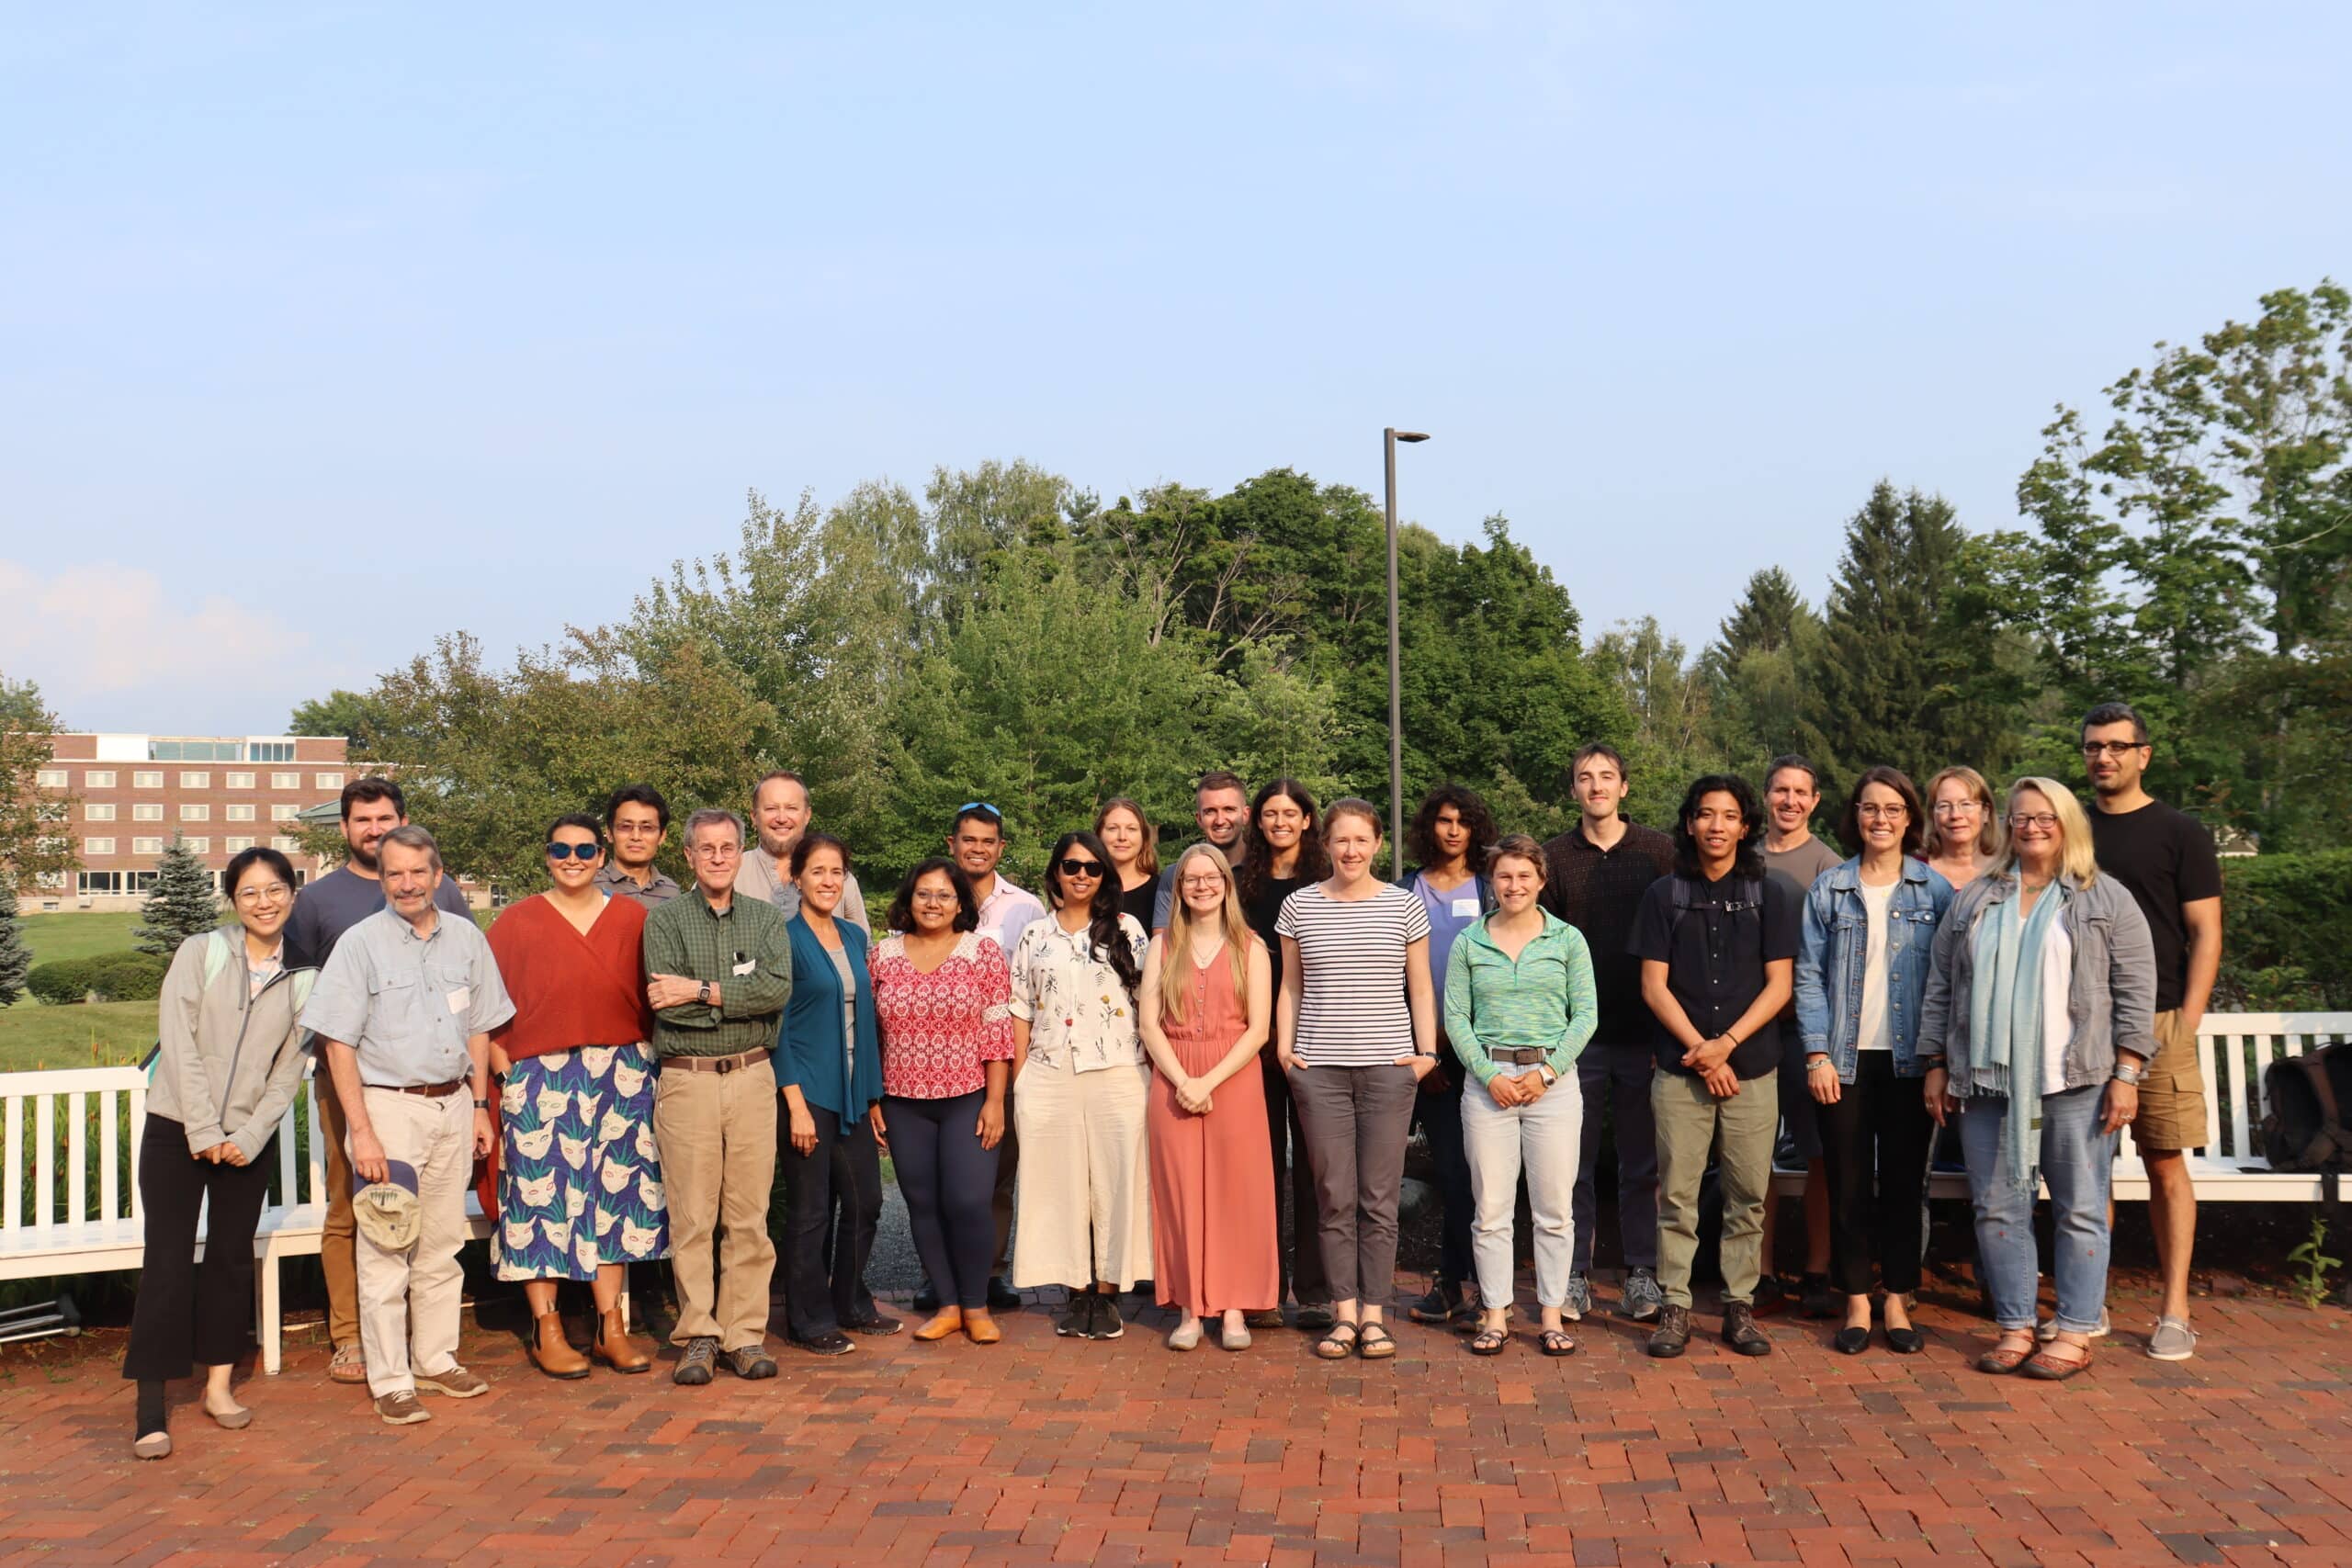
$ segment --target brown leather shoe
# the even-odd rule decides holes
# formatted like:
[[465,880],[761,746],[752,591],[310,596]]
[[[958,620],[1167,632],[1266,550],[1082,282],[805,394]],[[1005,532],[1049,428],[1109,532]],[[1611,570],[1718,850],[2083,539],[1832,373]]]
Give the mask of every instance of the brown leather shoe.
[[989,1312],[976,1310],[964,1314],[962,1325],[967,1336],[974,1344],[989,1345],[997,1343],[1001,1339],[1001,1331]]
[[552,1378],[570,1380],[587,1377],[590,1371],[590,1362],[566,1339],[560,1313],[550,1312],[535,1318],[535,1334],[529,1348],[530,1358],[542,1372]]
[[593,1358],[605,1363],[616,1372],[628,1374],[649,1372],[653,1359],[628,1337],[622,1326],[618,1310],[600,1313],[598,1335],[592,1348]]
[[963,1313],[958,1306],[948,1305],[941,1308],[937,1314],[914,1331],[912,1337],[918,1342],[933,1342],[945,1338],[960,1331],[964,1325]]

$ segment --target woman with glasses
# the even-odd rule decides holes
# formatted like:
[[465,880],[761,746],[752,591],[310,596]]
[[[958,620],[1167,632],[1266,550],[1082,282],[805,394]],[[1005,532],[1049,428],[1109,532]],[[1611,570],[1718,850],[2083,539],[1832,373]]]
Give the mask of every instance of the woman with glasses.
[[[2156,972],[2150,930],[2132,894],[2096,865],[2089,822],[2072,792],[2051,779],[2020,778],[2009,790],[2007,850],[1993,868],[1957,894],[1936,936],[1917,1046],[1927,1110],[1939,1124],[1957,1116],[1974,1208],[1981,1264],[2001,1337],[1977,1361],[1978,1370],[2061,1381],[2086,1370],[2104,1300],[2110,1246],[2109,1200],[2117,1132],[2138,1110],[2137,1080],[2155,1047],[2153,1030]],[[2037,1252],[2031,1221],[2038,1179],[2048,1182],[2054,1214],[2055,1337],[2036,1353]]]
[[[626,1336],[618,1305],[626,1266],[668,1255],[667,1211],[653,1120],[656,1077],[641,964],[646,910],[632,899],[611,897],[597,880],[605,860],[597,819],[582,813],[558,817],[546,836],[548,890],[508,906],[492,925],[488,939],[515,1012],[492,1034],[491,1069],[503,1087],[496,1104],[500,1133],[491,1249],[498,1279],[521,1282],[535,1324],[528,1354],[544,1374],[560,1380],[587,1377],[593,1358],[625,1374],[649,1371],[652,1357]],[[557,1302],[559,1281],[589,1282],[600,1325],[587,1357],[569,1344]]]
[[[266,1193],[278,1123],[299,1090],[306,1058],[299,1020],[315,969],[285,967],[282,932],[293,905],[294,874],[284,854],[256,846],[234,855],[222,876],[237,924],[186,940],[177,950],[160,992],[157,1044],[139,1153],[138,1181],[143,1218],[144,1258],[122,1376],[137,1384],[133,1452],[141,1459],[162,1459],[173,1450],[165,1416],[165,1384],[201,1363],[207,1374],[201,1406],[216,1424],[232,1430],[250,1426],[252,1416],[231,1393],[231,1374],[244,1348],[253,1311],[253,1237]],[[204,1258],[195,1258],[199,1215],[207,1233]]]
[[1136,1020],[1136,997],[1148,944],[1143,926],[1123,912],[1108,854],[1093,832],[1073,832],[1061,836],[1048,857],[1046,882],[1049,915],[1025,927],[1012,959],[1016,1133],[1023,1151],[1012,1259],[1015,1289],[1057,1283],[1070,1287],[1070,1306],[1056,1328],[1063,1336],[1108,1340],[1124,1333],[1114,1298],[1150,1272],[1152,1257],[1147,1134],[1147,1067]]
[[1174,908],[1167,930],[1152,939],[1140,991],[1140,1037],[1156,1069],[1150,1090],[1149,1152],[1156,1286],[1160,1303],[1177,1305],[1182,1316],[1166,1341],[1171,1350],[1191,1350],[1202,1340],[1204,1315],[1221,1312],[1220,1345],[1238,1351],[1251,1343],[1246,1314],[1277,1307],[1281,1286],[1275,1190],[1265,1151],[1267,1110],[1255,1058],[1272,1023],[1271,966],[1265,947],[1243,923],[1229,863],[1215,846],[1196,843],[1179,857],[1173,879]]
[[1832,1284],[1846,1299],[1846,1321],[1832,1341],[1840,1353],[1859,1354],[1871,1337],[1871,1261],[1879,1262],[1886,1340],[1898,1354],[1917,1353],[1925,1340],[1908,1318],[1909,1296],[1918,1289],[1924,1230],[1922,1192],[1934,1130],[1917,1081],[1924,1075],[1916,1047],[1933,938],[1954,893],[1946,879],[1916,857],[1922,836],[1920,801],[1908,777],[1894,768],[1873,767],[1863,773],[1849,800],[1839,837],[1861,851],[1817,878],[1808,892],[1794,980],[1795,1006],[1805,1054],[1806,1088],[1816,1107],[1830,1198]]
[[975,1344],[1001,1341],[987,1299],[995,1233],[990,1207],[1013,1047],[1006,957],[992,937],[978,931],[978,905],[968,878],[955,862],[934,857],[917,863],[903,879],[887,920],[892,932],[876,946],[871,959],[871,984],[882,1055],[882,1123],[919,1258],[942,1304],[912,1337],[930,1343],[961,1331]]
[[1116,875],[1122,912],[1133,917],[1148,933],[1152,928],[1160,868],[1158,856],[1156,829],[1150,825],[1139,805],[1130,797],[1119,796],[1106,801],[1098,812],[1093,830],[1103,843]]
[[1955,890],[1965,886],[1996,861],[2002,843],[1997,806],[1984,776],[1973,768],[1955,766],[1943,769],[1929,780],[1924,795],[1928,815],[1918,852],[1929,867],[1944,877]]

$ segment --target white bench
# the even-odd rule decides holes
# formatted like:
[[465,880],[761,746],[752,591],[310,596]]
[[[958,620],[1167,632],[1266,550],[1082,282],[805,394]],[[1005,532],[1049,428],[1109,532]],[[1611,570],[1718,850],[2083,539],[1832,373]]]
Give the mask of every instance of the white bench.
[[[5,1194],[0,1194],[0,1279],[64,1276],[138,1269],[143,1264],[144,1234],[136,1168],[145,1114],[147,1076],[136,1066],[0,1075],[0,1116],[5,1118]],[[277,1373],[281,1364],[280,1263],[287,1258],[321,1253],[325,1206],[324,1138],[317,1100],[318,1085],[306,1068],[302,1092],[281,1121],[276,1142],[276,1173],[253,1242],[256,1266],[256,1334],[264,1371]],[[465,1201],[470,1235],[487,1238],[491,1226],[470,1188]],[[298,1164],[297,1116],[307,1123]],[[200,1257],[206,1239],[200,1215],[196,1250]]]
[[[2258,1147],[2263,1070],[2274,1061],[2301,1055],[2323,1045],[2352,1040],[2352,1013],[2207,1013],[2199,1026],[2196,1045],[2208,1092],[2207,1136],[2203,1145],[2185,1156],[2199,1201],[2320,1201],[2323,1179],[2316,1174],[2281,1173],[2269,1168]],[[2142,1163],[2132,1156],[2127,1137],[2113,1173],[2113,1196],[2120,1201],[2145,1201],[2150,1188]],[[1936,1171],[1929,1178],[1930,1195],[1937,1198],[1968,1199],[1967,1178],[1958,1171]],[[1804,1191],[1804,1170],[1775,1169],[1774,1196],[1794,1196]]]

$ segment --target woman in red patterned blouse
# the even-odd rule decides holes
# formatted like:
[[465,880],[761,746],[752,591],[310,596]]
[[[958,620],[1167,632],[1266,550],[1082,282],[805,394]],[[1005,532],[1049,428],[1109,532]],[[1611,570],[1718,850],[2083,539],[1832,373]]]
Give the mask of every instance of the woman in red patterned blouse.
[[913,1337],[933,1342],[962,1330],[974,1343],[993,1344],[1001,1337],[986,1304],[995,1234],[990,1208],[1013,1044],[1009,966],[998,942],[977,931],[978,908],[968,878],[954,863],[935,857],[915,865],[902,883],[888,920],[893,933],[876,947],[869,965],[884,1069],[883,1117],[899,1184],[907,1202],[915,1247],[943,1305]]

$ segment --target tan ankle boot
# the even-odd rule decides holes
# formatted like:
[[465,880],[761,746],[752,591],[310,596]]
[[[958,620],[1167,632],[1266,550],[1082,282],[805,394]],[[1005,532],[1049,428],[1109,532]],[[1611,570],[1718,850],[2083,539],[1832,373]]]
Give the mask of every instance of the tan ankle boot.
[[571,1345],[565,1336],[560,1312],[551,1312],[536,1318],[536,1330],[530,1348],[531,1359],[545,1374],[554,1378],[569,1380],[586,1377],[591,1370],[589,1360]]
[[641,1373],[649,1371],[652,1363],[650,1355],[639,1348],[624,1332],[618,1310],[600,1314],[599,1331],[593,1348],[593,1356],[620,1373]]

